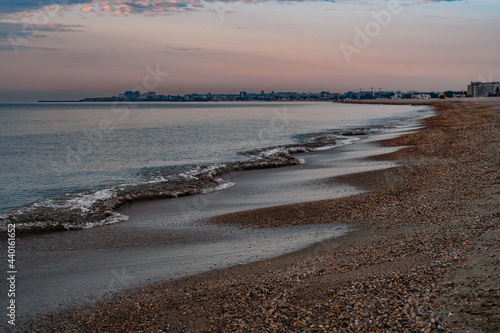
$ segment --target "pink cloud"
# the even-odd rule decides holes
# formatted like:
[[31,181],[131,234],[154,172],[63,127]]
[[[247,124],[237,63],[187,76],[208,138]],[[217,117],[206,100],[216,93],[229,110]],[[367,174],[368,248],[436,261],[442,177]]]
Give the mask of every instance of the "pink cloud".
[[84,12],[90,12],[94,10],[94,6],[91,4],[86,4],[82,6],[81,11]]

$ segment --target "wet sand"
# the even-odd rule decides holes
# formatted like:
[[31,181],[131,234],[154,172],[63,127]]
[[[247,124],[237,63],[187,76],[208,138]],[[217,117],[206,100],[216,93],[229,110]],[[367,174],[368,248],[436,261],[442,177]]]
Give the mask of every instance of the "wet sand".
[[380,156],[372,156],[373,161],[398,160],[402,164],[391,168],[322,179],[323,184],[342,181],[372,191],[346,197],[224,214],[210,219],[212,224],[259,228],[324,223],[355,226],[357,231],[315,244],[306,249],[274,259],[212,271],[166,283],[149,285],[140,290],[130,291],[104,301],[65,310],[32,323],[31,329],[37,331],[103,331],[286,331],[405,331],[476,331],[495,332],[500,329],[499,294],[499,204],[500,190],[499,155],[500,101],[496,99],[426,102],[435,106],[438,116],[426,120],[426,129],[382,142],[387,147],[405,146],[401,150]]

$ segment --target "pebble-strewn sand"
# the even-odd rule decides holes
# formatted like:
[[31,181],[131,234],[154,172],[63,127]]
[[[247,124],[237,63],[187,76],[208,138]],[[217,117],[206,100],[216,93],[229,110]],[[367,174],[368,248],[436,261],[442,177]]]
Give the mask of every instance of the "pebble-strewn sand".
[[319,331],[451,331],[500,332],[500,273],[499,220],[500,176],[499,163],[500,101],[496,99],[433,102],[439,115],[426,120],[426,129],[418,133],[387,141],[386,145],[401,145],[409,147],[389,155],[376,158],[401,160],[401,166],[385,170],[365,173],[331,180],[349,182],[373,191],[345,198],[250,211],[217,217],[212,222],[255,227],[271,227],[308,223],[349,223],[359,230],[344,237],[320,243],[298,253],[271,260],[211,272],[161,285],[154,286],[90,306],[86,305],[44,318],[32,325],[31,330],[53,332],[76,331],[80,332],[185,331],[234,332],[265,331],[288,332]]

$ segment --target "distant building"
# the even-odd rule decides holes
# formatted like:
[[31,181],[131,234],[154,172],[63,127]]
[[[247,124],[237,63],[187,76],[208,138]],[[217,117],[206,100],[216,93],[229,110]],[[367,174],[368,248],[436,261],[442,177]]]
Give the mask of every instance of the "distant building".
[[472,83],[467,86],[467,95],[470,97],[478,97],[479,95],[479,86],[483,83],[481,82],[470,82]]
[[471,82],[471,83],[467,88],[467,95],[470,97],[483,97],[496,96],[500,96],[500,82],[496,81],[498,82]]
[[417,94],[412,94],[411,97],[413,99],[431,99],[431,95],[426,93],[419,93]]
[[140,95],[141,95],[139,91],[127,91],[124,93],[119,95],[118,99],[121,101],[134,101],[138,99]]
[[395,95],[395,93],[390,91],[379,91],[374,93],[374,97],[377,99],[390,99],[394,97]]
[[402,99],[403,95],[403,93],[399,90],[393,93],[395,94],[390,98],[395,99]]
[[336,100],[340,99],[341,94],[337,93],[323,92],[321,92],[321,99],[324,100]]
[[363,100],[364,99],[374,99],[373,91],[360,91],[359,95],[359,99]]
[[350,92],[345,93],[343,97],[343,99],[353,100],[354,99],[359,99],[359,94],[355,92],[350,91]]

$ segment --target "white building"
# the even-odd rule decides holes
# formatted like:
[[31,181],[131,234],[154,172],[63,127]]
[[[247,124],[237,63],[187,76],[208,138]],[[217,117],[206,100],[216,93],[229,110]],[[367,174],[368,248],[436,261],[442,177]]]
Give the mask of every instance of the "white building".
[[496,81],[498,82],[471,82],[471,83],[467,88],[467,95],[471,97],[481,97],[496,96],[500,96],[500,82]]
[[418,94],[412,95],[412,98],[417,99],[431,99],[431,95],[429,94],[422,93]]

